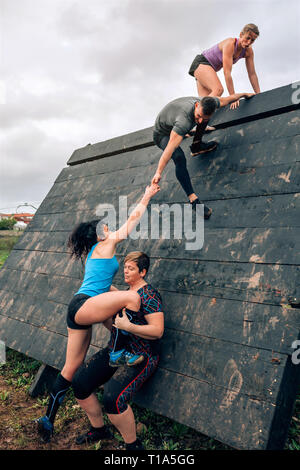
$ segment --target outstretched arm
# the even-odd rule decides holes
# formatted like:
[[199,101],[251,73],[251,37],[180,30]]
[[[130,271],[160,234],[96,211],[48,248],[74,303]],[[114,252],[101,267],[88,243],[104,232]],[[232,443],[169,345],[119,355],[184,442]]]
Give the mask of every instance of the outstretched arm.
[[148,185],[142,198],[135,208],[132,212],[127,221],[122,225],[118,231],[112,232],[108,237],[115,242],[116,244],[127,238],[134,228],[139,222],[145,211],[150,200],[160,189],[157,184],[152,184],[149,187]]
[[243,97],[248,98],[250,98],[256,94],[254,93],[235,93],[227,97],[217,97],[220,101],[220,107],[222,107],[234,102],[238,100]]
[[159,161],[157,169],[155,174],[152,180],[152,184],[156,184],[160,181],[162,173],[167,164],[171,158],[173,153],[178,146],[179,148],[179,146],[183,139],[184,138],[172,130],[170,136],[169,142],[168,142],[167,146],[163,152]]

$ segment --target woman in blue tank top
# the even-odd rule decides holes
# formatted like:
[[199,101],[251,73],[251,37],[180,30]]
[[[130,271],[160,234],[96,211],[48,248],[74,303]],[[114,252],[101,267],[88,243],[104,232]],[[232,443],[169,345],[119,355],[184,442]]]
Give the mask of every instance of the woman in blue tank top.
[[144,194],[125,224],[118,231],[110,232],[107,225],[97,220],[79,224],[73,231],[68,240],[68,247],[71,251],[71,256],[81,260],[86,259],[84,279],[81,286],[72,299],[68,307],[67,321],[68,331],[68,338],[65,364],[61,372],[58,376],[51,392],[46,415],[38,419],[38,431],[44,442],[48,442],[52,436],[54,420],[59,407],[67,391],[71,385],[72,379],[76,371],[84,361],[91,339],[92,327],[93,323],[104,323],[124,308],[138,312],[140,307],[140,297],[138,293],[132,290],[124,291],[114,290],[111,286],[113,278],[118,270],[119,265],[115,255],[117,245],[127,237],[138,223],[145,211],[150,200],[160,189],[157,184],[152,184],[146,188]]

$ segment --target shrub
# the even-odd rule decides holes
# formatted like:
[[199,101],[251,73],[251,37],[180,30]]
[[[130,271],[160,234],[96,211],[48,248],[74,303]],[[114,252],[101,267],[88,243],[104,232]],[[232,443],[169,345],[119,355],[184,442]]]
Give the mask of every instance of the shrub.
[[10,218],[8,219],[4,219],[0,220],[0,230],[12,230],[15,224],[16,224],[16,220],[14,218]]

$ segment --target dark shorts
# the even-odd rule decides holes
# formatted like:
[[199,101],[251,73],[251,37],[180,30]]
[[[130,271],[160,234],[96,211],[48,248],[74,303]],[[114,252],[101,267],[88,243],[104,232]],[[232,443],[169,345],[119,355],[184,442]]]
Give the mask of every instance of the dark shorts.
[[90,328],[91,325],[80,325],[75,322],[75,316],[77,312],[80,308],[85,302],[87,300],[91,297],[85,294],[76,294],[74,296],[69,304],[68,308],[67,319],[67,326],[72,329],[86,329]]
[[201,55],[197,55],[191,65],[188,73],[192,76],[194,77],[194,73],[198,66],[201,64],[212,66],[210,63],[203,54],[199,54]]

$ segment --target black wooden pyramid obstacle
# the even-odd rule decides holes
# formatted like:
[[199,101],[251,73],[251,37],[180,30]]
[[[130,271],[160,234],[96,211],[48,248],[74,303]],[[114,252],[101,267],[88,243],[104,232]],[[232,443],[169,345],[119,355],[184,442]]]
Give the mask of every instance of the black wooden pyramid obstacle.
[[[158,288],[163,296],[166,325],[159,368],[155,375],[137,396],[136,402],[236,448],[243,449],[283,448],[299,386],[300,367],[293,359],[293,343],[299,338],[300,309],[290,307],[289,298],[299,296],[299,276],[300,194],[299,190],[300,128],[300,111],[292,84],[260,94],[248,101],[242,101],[239,109],[231,110],[227,107],[218,111],[210,124],[218,127],[214,133],[205,135],[204,140],[217,139],[220,144],[215,152],[188,160],[188,166],[196,191],[213,210],[213,215],[205,224],[205,241],[202,250],[185,251],[185,240],[129,239],[119,246],[118,257],[121,267],[113,284],[124,289],[122,261],[127,251],[143,250],[152,257],[148,281]],[[0,338],[10,347],[58,369],[63,366],[67,333],[65,320],[67,305],[81,283],[83,272],[81,264],[70,260],[66,247],[67,236],[77,222],[94,219],[97,205],[108,203],[118,207],[119,195],[128,196],[129,205],[136,201],[154,174],[161,151],[152,143],[152,127],[76,150],[58,177],[24,234],[11,253],[0,273],[1,310],[0,317]],[[186,198],[175,177],[174,164],[170,162],[163,177],[161,188],[153,203],[184,203]],[[107,343],[107,334],[102,325],[95,325],[90,354]],[[188,155],[191,138],[182,143]]]

